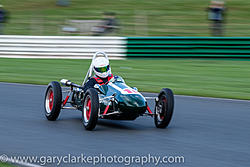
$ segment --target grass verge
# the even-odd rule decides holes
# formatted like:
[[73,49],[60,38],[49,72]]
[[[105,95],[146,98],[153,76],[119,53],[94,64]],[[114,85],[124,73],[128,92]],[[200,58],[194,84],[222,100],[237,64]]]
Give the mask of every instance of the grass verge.
[[[240,99],[246,99],[250,100],[250,60],[232,60],[218,59],[214,60],[210,59],[148,59],[144,60],[138,59],[130,59],[128,60],[111,60],[112,71],[115,75],[119,75],[123,77],[128,85],[137,87],[140,91],[155,92],[159,92],[161,88],[167,87],[173,89],[175,94],[216,97]],[[56,80],[58,81],[63,78],[69,79],[74,82],[80,84],[84,78],[90,63],[90,60],[56,60],[52,59],[48,60],[44,59],[10,59],[0,58],[0,81],[3,82],[28,83],[35,84],[47,84],[51,81]]]
[[0,167],[14,167],[14,166],[9,164],[0,162]]

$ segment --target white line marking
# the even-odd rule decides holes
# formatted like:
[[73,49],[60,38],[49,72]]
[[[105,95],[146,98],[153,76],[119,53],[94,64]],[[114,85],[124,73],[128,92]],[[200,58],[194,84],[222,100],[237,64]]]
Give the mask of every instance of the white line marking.
[[195,96],[181,95],[174,95],[177,97],[184,97],[188,98],[201,99],[212,100],[227,101],[231,101],[238,102],[236,101],[241,102],[246,102],[250,103],[250,100],[245,100],[237,99],[223,98],[211,97],[207,97]]
[[8,159],[7,157],[6,162],[13,164],[21,165],[27,167],[42,167],[42,166],[34,164],[24,162],[16,160],[13,160],[9,158]]
[[[196,96],[180,95],[173,95],[176,97],[181,97],[188,98],[197,99],[212,100],[222,101],[235,102],[243,102],[250,103],[250,100],[233,99],[220,98],[212,97],[206,97]],[[150,95],[147,97],[151,97],[156,98],[158,94],[156,93],[149,93],[151,94],[156,96],[150,96]],[[142,92],[144,93],[148,93],[149,92]]]
[[[240,102],[245,102],[250,103],[250,100],[233,99],[222,98],[210,97],[208,97],[195,96],[181,95],[173,95],[176,97],[184,97],[189,98],[200,99],[215,100],[227,101]],[[45,87],[48,85],[41,85],[31,84],[17,83],[1,82],[0,83],[0,84],[13,85],[20,86],[24,85],[25,86],[34,86],[41,87]],[[148,93],[154,95],[152,96],[147,96],[150,97],[155,97],[159,94],[156,93],[144,92],[138,92],[141,93]]]
[[[42,87],[47,87],[47,85],[40,85],[36,84],[38,85],[34,84],[30,84],[20,83],[14,83],[4,82],[0,82],[0,84],[10,85],[21,86],[29,86]],[[49,83],[48,82],[48,84],[49,84]]]

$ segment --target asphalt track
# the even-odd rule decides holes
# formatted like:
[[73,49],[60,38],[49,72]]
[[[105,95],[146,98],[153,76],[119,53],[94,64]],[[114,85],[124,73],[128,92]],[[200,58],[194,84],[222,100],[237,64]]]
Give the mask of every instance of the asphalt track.
[[[90,132],[85,130],[81,122],[81,114],[79,111],[67,110],[62,111],[58,121],[52,122],[46,120],[43,113],[43,102],[45,86],[0,83],[0,127],[1,131],[0,136],[0,155],[5,154],[9,156],[18,155],[27,156],[62,156],[70,154],[78,156],[82,153],[85,155],[130,155],[150,155],[166,156],[177,155],[185,157],[185,162],[180,164],[164,164],[165,166],[216,167],[245,167],[250,166],[250,102],[246,101],[238,101],[217,99],[186,97],[177,96],[175,99],[175,109],[172,121],[167,129],[156,129],[152,119],[147,117],[141,117],[134,121],[117,121],[101,120],[95,130]],[[86,166],[86,164],[78,164],[78,166]],[[55,166],[55,164],[49,165],[45,166]],[[103,164],[100,166],[107,166],[107,164]],[[151,108],[154,103],[150,103]],[[148,164],[148,166],[153,166],[153,164]]]

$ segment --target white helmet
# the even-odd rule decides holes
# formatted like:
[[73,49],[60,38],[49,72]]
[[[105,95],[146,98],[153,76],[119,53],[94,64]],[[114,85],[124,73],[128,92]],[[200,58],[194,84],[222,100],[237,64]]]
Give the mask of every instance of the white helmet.
[[97,57],[99,58],[94,59],[93,66],[93,71],[95,72],[96,76],[103,78],[104,78],[108,77],[111,73],[111,69],[109,64],[109,60],[107,58],[101,57]]

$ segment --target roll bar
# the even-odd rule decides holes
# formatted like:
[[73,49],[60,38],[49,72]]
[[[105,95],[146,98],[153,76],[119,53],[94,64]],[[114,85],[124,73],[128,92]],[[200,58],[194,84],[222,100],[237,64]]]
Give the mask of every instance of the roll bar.
[[82,84],[83,87],[86,82],[87,82],[88,78],[92,76],[93,70],[93,63],[95,59],[98,55],[103,55],[107,60],[108,58],[108,57],[106,53],[104,52],[99,52],[101,51],[97,52],[93,55],[92,61],[89,68],[84,80]]

